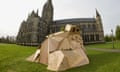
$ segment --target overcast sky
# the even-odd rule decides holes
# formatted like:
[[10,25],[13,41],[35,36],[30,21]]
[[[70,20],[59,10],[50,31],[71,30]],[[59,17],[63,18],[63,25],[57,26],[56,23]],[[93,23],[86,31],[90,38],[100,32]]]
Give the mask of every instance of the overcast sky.
[[[54,20],[69,18],[80,18],[95,17],[95,9],[96,7],[101,15],[104,28],[104,33],[106,34],[110,34],[112,28],[115,32],[116,25],[120,25],[120,0],[53,0],[54,10]],[[18,32],[20,25],[22,21],[27,19],[29,12],[30,14],[32,10],[33,10],[37,11],[35,10],[39,9],[39,15],[41,16],[42,9],[44,4],[47,0],[0,0],[0,36],[12,35],[16,36]]]

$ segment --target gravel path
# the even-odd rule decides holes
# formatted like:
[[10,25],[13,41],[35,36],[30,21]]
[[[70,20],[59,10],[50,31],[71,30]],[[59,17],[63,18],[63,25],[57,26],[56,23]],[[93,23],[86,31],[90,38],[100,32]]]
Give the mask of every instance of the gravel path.
[[98,48],[87,48],[87,49],[99,51],[109,52],[113,52],[120,53],[120,49],[110,49]]

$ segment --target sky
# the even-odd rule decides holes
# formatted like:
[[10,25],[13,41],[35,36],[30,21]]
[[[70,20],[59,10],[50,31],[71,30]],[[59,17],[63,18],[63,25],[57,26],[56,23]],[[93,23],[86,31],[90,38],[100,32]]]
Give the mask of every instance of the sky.
[[[115,31],[116,25],[120,25],[120,8],[119,10],[120,4],[120,0],[52,0],[54,8],[54,20],[64,19],[71,18],[91,18],[96,16],[95,9],[97,9],[101,15],[102,19],[103,26],[104,30],[104,34],[111,34],[111,29],[113,29],[115,33]],[[19,30],[20,25],[22,21],[27,19],[28,15],[29,14],[34,10],[36,11],[38,8],[39,12],[39,16],[41,16],[43,6],[47,0],[0,0],[0,38],[1,36],[5,36],[9,35],[12,36],[16,36]]]

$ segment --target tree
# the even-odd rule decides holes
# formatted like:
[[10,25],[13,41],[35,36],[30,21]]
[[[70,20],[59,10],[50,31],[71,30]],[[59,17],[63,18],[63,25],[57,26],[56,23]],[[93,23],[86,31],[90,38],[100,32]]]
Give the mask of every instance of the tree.
[[106,42],[108,42],[112,41],[112,40],[110,35],[106,35],[104,38]]
[[120,40],[120,26],[118,25],[117,24],[116,31],[116,39],[119,40]]
[[16,42],[16,38],[13,36],[9,36],[5,37],[1,37],[0,39],[0,43],[15,43]]

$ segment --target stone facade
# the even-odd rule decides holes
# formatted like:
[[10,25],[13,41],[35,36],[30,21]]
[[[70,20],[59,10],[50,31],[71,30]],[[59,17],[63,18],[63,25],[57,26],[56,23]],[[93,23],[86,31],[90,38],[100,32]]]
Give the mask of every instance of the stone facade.
[[26,45],[37,45],[41,43],[45,38],[45,36],[51,33],[57,32],[61,30],[61,28],[64,28],[66,24],[69,24],[76,25],[80,28],[82,37],[84,42],[84,44],[96,43],[100,43],[104,42],[104,35],[102,23],[101,16],[97,10],[96,11],[96,17],[94,18],[75,18],[59,20],[53,20],[54,9],[52,3],[52,1],[50,0],[48,0],[45,4],[43,8],[42,15],[42,16],[41,18],[38,14],[38,9],[37,12],[31,11],[33,12],[29,15],[27,20],[22,22],[17,36],[17,44]]

